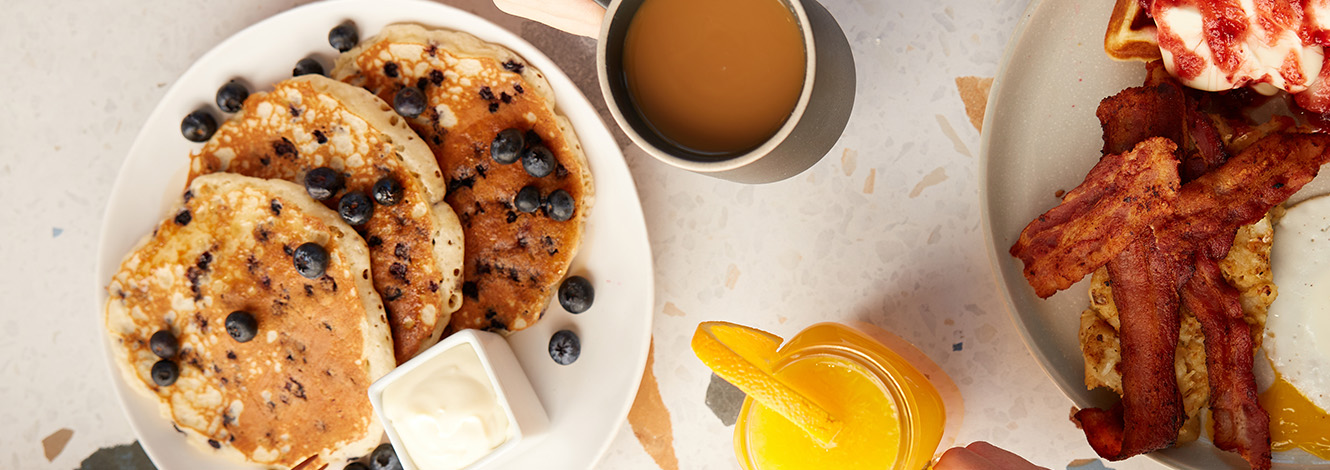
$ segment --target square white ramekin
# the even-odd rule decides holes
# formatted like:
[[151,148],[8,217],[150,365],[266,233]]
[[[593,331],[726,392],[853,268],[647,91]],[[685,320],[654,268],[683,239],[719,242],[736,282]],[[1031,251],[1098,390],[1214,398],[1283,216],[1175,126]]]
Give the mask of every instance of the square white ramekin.
[[369,387],[368,394],[377,416],[384,426],[386,432],[405,470],[427,470],[416,466],[384,411],[382,399],[384,390],[393,382],[412,373],[423,365],[433,360],[445,351],[465,343],[472,346],[492,384],[500,404],[507,415],[512,431],[508,440],[463,470],[478,470],[489,467],[523,447],[544,432],[548,426],[548,418],[536,394],[506,340],[499,334],[476,330],[463,330],[452,335],[380,378]]

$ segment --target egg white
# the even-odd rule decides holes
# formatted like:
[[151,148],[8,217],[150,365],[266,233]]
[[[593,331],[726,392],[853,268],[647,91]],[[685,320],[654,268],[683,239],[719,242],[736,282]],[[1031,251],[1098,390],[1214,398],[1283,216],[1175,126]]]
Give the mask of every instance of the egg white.
[[[1330,197],[1323,196],[1308,200],[1291,207],[1275,227],[1277,241],[1273,244],[1271,256],[1274,283],[1279,288],[1278,299],[1270,306],[1263,345],[1272,368],[1321,410],[1330,410]],[[1269,377],[1257,377],[1260,382],[1270,383]],[[1262,372],[1258,362],[1257,373]]]

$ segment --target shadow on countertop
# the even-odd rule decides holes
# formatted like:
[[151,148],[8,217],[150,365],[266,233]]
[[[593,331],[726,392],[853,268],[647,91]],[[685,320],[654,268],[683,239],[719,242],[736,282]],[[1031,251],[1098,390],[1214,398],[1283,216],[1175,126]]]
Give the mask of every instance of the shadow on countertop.
[[157,470],[138,442],[111,447],[101,448],[82,461],[77,470]]

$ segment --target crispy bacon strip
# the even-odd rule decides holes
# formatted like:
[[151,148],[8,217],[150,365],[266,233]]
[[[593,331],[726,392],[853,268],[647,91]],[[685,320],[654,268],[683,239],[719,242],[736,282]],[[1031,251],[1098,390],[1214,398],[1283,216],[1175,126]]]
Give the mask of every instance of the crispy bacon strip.
[[[1120,339],[1123,377],[1123,399],[1108,410],[1086,409],[1079,411],[1076,416],[1092,447],[1103,457],[1117,460],[1171,445],[1185,417],[1172,365],[1173,352],[1179,329],[1175,281],[1178,264],[1159,251],[1152,235],[1137,239],[1107,264],[1114,287],[1114,296],[1122,323]],[[1188,171],[1199,158],[1187,158],[1197,154],[1189,136],[1194,124],[1195,104],[1184,94],[1181,87],[1156,60],[1154,70],[1148,73],[1145,86],[1127,89],[1102,101],[1097,111],[1103,130],[1104,152],[1129,147],[1150,136],[1165,137],[1182,146],[1174,153],[1180,156],[1179,179],[1193,179],[1195,171]]]
[[1184,184],[1216,167],[1228,158],[1221,136],[1208,115],[1199,111],[1199,104],[1192,93],[1167,72],[1161,60],[1147,63],[1147,76],[1142,87],[1129,88],[1101,101],[1096,113],[1103,129],[1104,153],[1115,153],[1129,149],[1146,138],[1156,136],[1167,137],[1179,145],[1180,177]]
[[[1152,236],[1139,239],[1107,264],[1114,283],[1114,295],[1123,323],[1121,342],[1124,398],[1110,410],[1084,409],[1076,416],[1092,446],[1103,457],[1118,460],[1172,445],[1185,417],[1173,367],[1174,352],[1179,328],[1177,287],[1190,272],[1182,261],[1186,255],[1159,251]],[[1101,102],[1097,114],[1104,128],[1105,150],[1122,148],[1152,134],[1167,137],[1181,145],[1179,175],[1183,182],[1190,181],[1221,165],[1227,158],[1220,136],[1208,116],[1197,111],[1197,103],[1185,94],[1180,84],[1165,71],[1161,62],[1156,61],[1147,67],[1146,86],[1128,89]]]
[[1162,248],[1175,253],[1191,252],[1194,246],[1239,227],[1257,221],[1276,205],[1284,201],[1317,175],[1321,166],[1330,161],[1330,134],[1271,134],[1254,143],[1216,169],[1182,186],[1176,201],[1176,212],[1157,232]]
[[1074,414],[1074,419],[1085,433],[1089,444],[1101,456],[1115,456],[1121,454],[1124,430],[1123,405],[1119,402],[1107,410],[1092,408],[1085,408],[1078,411]]
[[1194,105],[1189,98],[1189,109],[1186,114],[1188,143],[1187,148],[1182,157],[1179,171],[1182,183],[1189,182],[1222,165],[1229,157],[1223,143],[1222,139],[1213,123],[1207,115],[1196,110]]
[[1120,317],[1123,400],[1111,410],[1084,409],[1075,414],[1091,445],[1100,456],[1112,460],[1119,460],[1170,446],[1176,439],[1185,417],[1174,369],[1174,357],[1179,335],[1178,288],[1185,274],[1181,263],[1173,254],[1159,250],[1150,234],[1129,246],[1108,263],[1109,276],[1113,281],[1113,295]]
[[1104,156],[1090,171],[1082,184],[1066,194],[1061,204],[1040,216],[1025,227],[1009,254],[1024,261],[1024,274],[1038,296],[1044,298],[1070,286],[1111,259],[1129,244],[1148,232],[1150,225],[1162,221],[1172,213],[1179,185],[1174,143],[1165,138],[1152,138],[1142,142],[1129,152]]
[[1176,143],[1185,143],[1186,122],[1184,113],[1187,108],[1185,94],[1175,80],[1165,80],[1156,85],[1128,88],[1102,100],[1095,113],[1102,125],[1104,146],[1102,152],[1106,155],[1129,151],[1139,143],[1151,137],[1164,137]]
[[[1144,137],[1164,136],[1181,145],[1181,168],[1175,168],[1185,183],[1179,191],[1172,212],[1143,228],[1150,236],[1129,236],[1124,247],[1114,254],[1116,240],[1106,242],[1077,232],[1078,225],[1104,223],[1085,208],[1073,209],[1088,202],[1070,194],[1061,205],[1028,226],[1011,253],[1025,261],[1027,279],[1042,297],[1064,288],[1090,272],[1077,270],[1098,261],[1097,255],[1109,254],[1108,266],[1121,321],[1123,400],[1111,409],[1081,409],[1075,416],[1093,448],[1104,458],[1119,460],[1172,445],[1185,418],[1172,364],[1179,331],[1178,306],[1182,302],[1200,319],[1206,339],[1207,364],[1210,370],[1211,408],[1216,424],[1215,443],[1219,448],[1238,452],[1256,469],[1270,469],[1269,419],[1258,403],[1252,369],[1252,341],[1235,290],[1225,282],[1216,262],[1226,255],[1238,226],[1252,223],[1311,181],[1330,158],[1330,135],[1276,134],[1261,138],[1229,159],[1215,126],[1169,77],[1151,72],[1144,87],[1129,89],[1102,101],[1098,114],[1104,129],[1106,160]],[[1024,257],[1017,253],[1032,245],[1027,235],[1044,236],[1072,226],[1070,242],[1059,255],[1065,256],[1076,248],[1087,254],[1079,264],[1060,260],[1056,255]],[[1092,171],[1078,189],[1093,188],[1088,203],[1098,203],[1108,184]],[[1063,280],[1040,270],[1046,266],[1062,266]],[[1064,218],[1049,217],[1066,206]]]
[[[1244,320],[1238,292],[1226,282],[1216,260],[1208,256],[1200,255],[1195,259],[1195,272],[1182,290],[1181,297],[1184,304],[1200,322],[1205,339],[1206,359],[1210,390],[1210,404],[1214,426],[1214,443],[1219,449],[1238,452],[1255,470],[1267,470],[1271,468],[1269,418],[1258,402],[1256,385],[1253,373],[1253,344],[1248,324]],[[1226,239],[1231,246],[1231,236]]]
[[[1141,266],[1139,253],[1148,240],[1138,241],[1108,264],[1123,327],[1122,345],[1124,398],[1119,410],[1082,410],[1077,416],[1091,444],[1101,456],[1115,460],[1165,447],[1174,440],[1178,428],[1173,426],[1174,407],[1180,405],[1172,367],[1172,349],[1177,340],[1177,314],[1146,317],[1139,310],[1152,306],[1169,305],[1176,311],[1181,285],[1181,299],[1197,317],[1206,336],[1207,365],[1211,372],[1211,408],[1216,424],[1215,444],[1221,449],[1238,451],[1255,469],[1269,469],[1269,440],[1268,417],[1257,402],[1252,367],[1252,343],[1236,292],[1223,278],[1216,261],[1226,255],[1238,226],[1253,222],[1315,177],[1320,165],[1330,160],[1330,136],[1281,133],[1263,138],[1226,163],[1183,187],[1177,203],[1178,212],[1155,238],[1175,257],[1157,256],[1167,267],[1171,262],[1173,278],[1155,276],[1153,289],[1140,290],[1139,281],[1160,271],[1156,264]],[[1155,351],[1155,356],[1143,355],[1138,346],[1159,346],[1158,338],[1131,338],[1129,327],[1171,333],[1170,347]],[[1160,387],[1133,390],[1129,383],[1134,373]],[[1181,269],[1179,258],[1194,258],[1192,269]],[[1175,231],[1181,223],[1189,227],[1186,233]],[[1162,416],[1151,415],[1152,407],[1161,411]],[[1144,415],[1133,414],[1139,408]]]

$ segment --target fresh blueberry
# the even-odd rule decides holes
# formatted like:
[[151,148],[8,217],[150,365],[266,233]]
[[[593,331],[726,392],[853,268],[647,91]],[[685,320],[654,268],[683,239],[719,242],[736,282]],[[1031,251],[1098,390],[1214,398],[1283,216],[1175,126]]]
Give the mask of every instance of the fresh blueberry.
[[356,46],[359,41],[358,32],[354,22],[349,20],[342,23],[330,30],[328,37],[329,44],[340,52],[345,52]]
[[390,176],[386,176],[374,184],[373,189],[373,194],[375,201],[381,205],[389,206],[394,205],[400,202],[402,198],[404,190],[398,181],[394,178]]
[[211,114],[202,110],[198,110],[187,115],[181,122],[181,131],[185,138],[194,142],[205,142],[217,131],[217,123]]
[[570,276],[563,281],[559,287],[557,296],[560,304],[567,311],[574,314],[578,314],[587,311],[594,301],[594,288],[590,282],[585,278],[580,276]]
[[538,209],[542,203],[539,189],[534,186],[527,186],[520,189],[514,198],[513,204],[518,211],[525,213],[533,213]]
[[361,225],[369,221],[373,213],[373,205],[368,196],[360,191],[351,191],[341,197],[338,206],[338,211],[343,220],[350,225],[356,226]]
[[550,341],[548,349],[551,357],[556,363],[563,365],[569,365],[578,359],[580,355],[580,341],[577,335],[571,331],[567,330],[560,330],[553,335]]
[[174,222],[179,225],[183,226],[187,226],[192,220],[192,215],[188,209],[182,209],[174,218]]
[[243,103],[249,95],[248,89],[242,84],[233,79],[221,87],[217,92],[215,100],[219,108],[223,111],[229,113],[234,113],[240,111],[243,107]]
[[253,315],[244,311],[234,311],[226,317],[224,324],[228,334],[237,342],[244,343],[253,339],[257,334],[257,322]]
[[550,193],[545,202],[545,210],[547,215],[552,219],[556,221],[567,221],[573,217],[575,210],[575,204],[571,195],[566,191],[559,189]]
[[164,359],[170,358],[174,356],[178,353],[179,346],[176,337],[168,330],[164,329],[158,331],[152,335],[149,342],[151,351],[156,355]]
[[151,373],[152,378],[155,384],[159,386],[169,386],[175,383],[179,374],[179,368],[177,364],[167,359],[161,359],[152,366]]
[[293,69],[293,76],[300,76],[308,74],[324,75],[324,68],[317,60],[307,57],[298,61],[296,65]]
[[373,470],[402,470],[402,466],[396,453],[391,444],[384,443],[375,448],[370,457],[370,468]]
[[343,188],[344,182],[343,177],[339,172],[328,167],[320,167],[312,170],[307,173],[304,178],[304,183],[308,194],[315,199],[321,201],[332,198],[335,194]]
[[413,87],[404,87],[397,92],[393,99],[393,106],[395,111],[399,114],[407,118],[414,118],[423,113],[426,107],[426,100],[424,95],[420,90]]
[[344,467],[344,470],[370,470],[370,467],[363,463],[359,462],[353,462]]
[[491,143],[490,152],[492,158],[497,162],[501,164],[510,164],[517,161],[525,144],[524,141],[523,132],[517,129],[509,128],[498,133]]
[[530,148],[523,153],[521,158],[523,167],[531,176],[539,178],[549,175],[553,171],[555,164],[555,159],[552,153],[544,146],[537,145]]
[[328,252],[321,245],[312,242],[308,242],[299,246],[293,253],[293,261],[296,269],[303,276],[310,279],[316,279],[322,277],[325,273],[329,258]]

